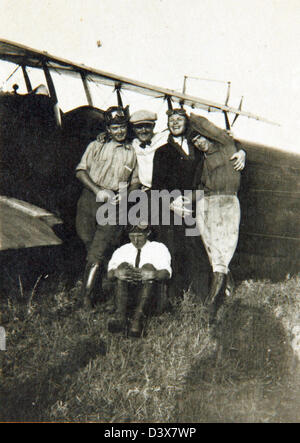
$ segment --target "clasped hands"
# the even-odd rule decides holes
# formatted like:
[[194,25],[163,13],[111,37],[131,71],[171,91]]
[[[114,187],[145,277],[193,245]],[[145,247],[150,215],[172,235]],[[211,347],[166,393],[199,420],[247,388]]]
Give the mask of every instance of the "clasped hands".
[[128,263],[123,263],[116,269],[114,273],[115,277],[121,280],[129,282],[141,282],[146,281],[155,280],[157,276],[157,270],[151,265],[147,264],[140,268],[136,268]]

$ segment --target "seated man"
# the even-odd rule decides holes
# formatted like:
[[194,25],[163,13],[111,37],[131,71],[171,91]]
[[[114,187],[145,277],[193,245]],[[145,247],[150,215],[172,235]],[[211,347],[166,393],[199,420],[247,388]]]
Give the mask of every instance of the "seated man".
[[171,257],[167,248],[164,244],[157,242],[148,240],[150,233],[148,225],[142,223],[132,228],[129,234],[131,243],[127,243],[116,250],[108,264],[108,279],[117,279],[116,292],[116,310],[115,317],[108,324],[108,329],[112,332],[120,332],[125,330],[126,324],[128,301],[128,294],[129,290],[137,289],[138,297],[133,318],[129,332],[129,336],[140,337],[143,329],[143,321],[150,303],[155,295],[153,290],[155,286],[156,282],[161,282],[170,278],[172,273],[171,266]]

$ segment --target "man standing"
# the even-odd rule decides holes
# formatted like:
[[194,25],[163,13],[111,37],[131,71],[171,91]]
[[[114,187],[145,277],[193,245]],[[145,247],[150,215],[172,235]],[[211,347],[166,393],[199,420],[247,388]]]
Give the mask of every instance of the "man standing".
[[[170,132],[167,143],[158,149],[155,153],[153,163],[152,189],[161,191],[164,190],[171,192],[178,189],[182,194],[186,190],[193,190],[195,171],[203,157],[202,153],[193,146],[193,144],[187,141],[186,135],[188,127],[188,117],[184,109],[179,108],[167,110],[168,120],[168,127]],[[165,243],[171,254],[173,261],[173,278],[171,282],[171,292],[180,292],[184,289],[188,289],[192,283],[193,289],[204,299],[207,294],[208,288],[208,278],[209,264],[206,252],[199,237],[189,237],[185,236],[185,231],[186,227],[184,222],[180,225],[176,225],[171,216],[171,222],[169,226],[161,224],[158,228],[158,241]],[[168,211],[169,207],[162,210]]]
[[119,332],[124,331],[126,326],[128,301],[129,294],[134,294],[138,297],[135,301],[135,309],[129,333],[130,336],[138,337],[142,334],[144,320],[151,302],[158,302],[157,295],[158,291],[156,285],[170,278],[172,273],[171,266],[171,256],[166,246],[161,243],[154,241],[149,241],[150,230],[148,224],[140,224],[132,228],[129,234],[130,242],[117,249],[113,254],[108,266],[108,279],[117,279],[115,302],[116,300],[116,315],[108,322],[108,329],[112,332]]
[[202,170],[198,178],[198,189],[204,190],[204,198],[197,205],[197,224],[206,249],[213,272],[211,285],[208,297],[210,316],[210,322],[214,321],[217,310],[222,298],[229,264],[234,254],[238,241],[240,217],[240,207],[237,195],[240,184],[240,168],[234,168],[231,159],[236,154],[236,147],[233,139],[226,132],[212,123],[204,117],[190,114],[190,125],[188,137],[199,150],[204,153],[204,161]]
[[165,131],[158,133],[154,133],[155,123],[157,119],[157,115],[151,111],[141,110],[131,114],[130,121],[136,138],[133,139],[132,145],[136,151],[139,173],[139,179],[142,186],[142,189],[146,191],[150,189],[152,185],[153,163],[154,154],[156,150],[167,142],[169,132]]
[[107,224],[97,223],[96,216],[99,207],[112,198],[112,191],[116,196],[116,202],[119,201],[118,191],[121,183],[126,183],[131,191],[139,186],[137,162],[133,147],[126,140],[129,117],[128,108],[124,109],[120,107],[110,107],[105,114],[107,135],[89,144],[81,160],[76,169],[76,176],[84,186],[82,193],[77,205],[76,228],[78,234],[86,246],[87,254],[87,262],[84,274],[82,290],[83,304],[87,307],[92,306],[92,296],[95,285],[103,271],[103,267],[111,248],[118,246],[122,232],[122,227],[117,224]]

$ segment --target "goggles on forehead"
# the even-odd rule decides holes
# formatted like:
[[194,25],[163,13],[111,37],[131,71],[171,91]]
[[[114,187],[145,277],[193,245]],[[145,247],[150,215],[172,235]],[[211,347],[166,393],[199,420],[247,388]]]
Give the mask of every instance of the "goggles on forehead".
[[127,116],[123,110],[119,109],[120,110],[114,110],[109,112],[108,116],[110,119],[114,119],[119,117],[123,118],[127,118]]
[[177,109],[167,110],[166,113],[169,118],[172,115],[176,114],[182,116],[187,117],[186,111],[184,109],[180,108]]
[[117,107],[110,107],[105,113],[105,119],[108,124],[111,124],[112,122],[119,123],[127,123],[129,119],[128,105],[124,110],[122,107],[115,106]]

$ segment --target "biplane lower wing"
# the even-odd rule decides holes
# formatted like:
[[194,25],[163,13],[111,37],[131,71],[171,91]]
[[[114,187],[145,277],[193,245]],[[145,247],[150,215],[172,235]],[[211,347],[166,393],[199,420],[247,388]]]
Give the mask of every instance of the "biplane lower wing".
[[63,242],[55,235],[52,227],[63,222],[51,213],[35,206],[10,197],[0,196],[0,250],[17,249],[61,244]]

